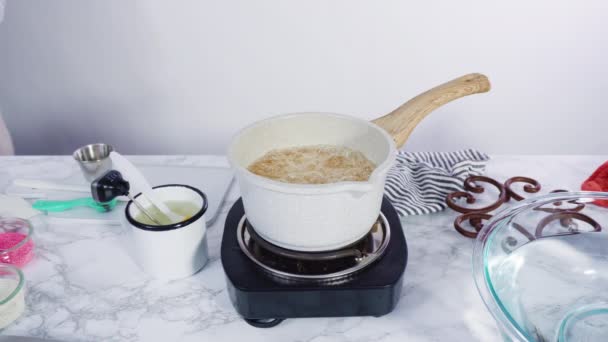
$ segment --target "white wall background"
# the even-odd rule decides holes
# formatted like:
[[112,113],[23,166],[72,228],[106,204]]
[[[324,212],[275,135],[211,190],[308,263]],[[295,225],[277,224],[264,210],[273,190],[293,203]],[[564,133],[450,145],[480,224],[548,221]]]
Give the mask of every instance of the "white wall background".
[[403,1],[308,0],[304,1],[256,0],[189,1],[185,0],[57,0],[51,1],[9,0],[0,30],[0,104],[20,154],[67,154],[81,144],[99,141],[113,143],[124,153],[166,154],[175,153],[223,153],[231,135],[247,123],[283,112],[322,111],[345,113],[368,119],[384,114],[421,91],[468,72],[484,72],[494,84],[491,93],[469,97],[447,105],[424,120],[405,147],[409,150],[450,150],[472,146],[491,153],[554,153],[599,154],[608,152],[608,119],[605,108],[608,89],[608,1],[534,0],[489,1],[481,0]]

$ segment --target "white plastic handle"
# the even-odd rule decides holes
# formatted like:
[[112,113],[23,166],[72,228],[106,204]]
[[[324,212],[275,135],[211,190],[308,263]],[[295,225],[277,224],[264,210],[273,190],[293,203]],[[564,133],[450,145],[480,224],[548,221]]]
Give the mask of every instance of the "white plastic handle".
[[103,225],[118,226],[122,223],[118,220],[93,219],[78,218],[62,217],[46,216],[45,219],[47,224],[59,224],[63,225],[68,224],[73,224],[81,226],[98,225]]
[[35,189],[52,190],[67,191],[78,192],[91,193],[90,187],[82,185],[68,184],[56,182],[39,180],[29,179],[14,179],[13,184],[17,186]]
[[142,197],[146,199],[159,209],[163,213],[173,222],[179,222],[183,220],[183,216],[177,214],[169,209],[164,202],[157,197],[149,183],[139,169],[126,158],[117,152],[113,151],[109,154],[114,168],[122,173],[123,175],[130,184],[130,190],[133,194],[142,193]]

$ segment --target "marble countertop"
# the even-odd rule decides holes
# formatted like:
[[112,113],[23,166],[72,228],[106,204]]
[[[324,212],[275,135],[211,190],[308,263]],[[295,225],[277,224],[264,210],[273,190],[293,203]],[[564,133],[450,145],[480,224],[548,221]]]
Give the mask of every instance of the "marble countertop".
[[[238,189],[233,187],[223,205],[219,219],[209,229],[210,262],[201,272],[187,279],[169,282],[152,279],[138,269],[124,248],[125,230],[119,226],[88,226],[45,224],[42,218],[36,228],[37,258],[24,268],[27,284],[27,309],[23,316],[1,333],[10,335],[33,336],[70,341],[295,341],[323,342],[328,341],[500,341],[497,328],[478,295],[471,273],[471,256],[473,241],[462,236],[452,228],[456,213],[449,210],[433,215],[405,217],[402,222],[409,249],[409,257],[400,301],[393,312],[383,317],[365,317],[289,319],[273,329],[259,329],[248,326],[235,311],[227,295],[224,275],[220,261],[220,240],[226,213],[238,196]],[[576,190],[587,176],[608,157],[602,156],[494,156],[487,166],[487,175],[502,181],[512,176],[523,175],[538,179],[543,184],[543,193],[559,188]],[[0,157],[0,192],[16,178],[63,179],[77,171],[77,165],[68,157]],[[133,157],[134,161],[163,165],[225,165],[225,159],[217,156],[154,156],[150,157]]]

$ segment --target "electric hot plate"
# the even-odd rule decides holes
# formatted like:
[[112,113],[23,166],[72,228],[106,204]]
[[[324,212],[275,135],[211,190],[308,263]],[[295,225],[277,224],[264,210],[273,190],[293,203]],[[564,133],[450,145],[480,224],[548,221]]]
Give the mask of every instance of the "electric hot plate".
[[292,251],[271,244],[257,235],[245,216],[242,200],[236,201],[226,219],[221,249],[221,260],[226,274],[228,293],[237,312],[250,324],[257,327],[272,327],[287,318],[310,317],[367,316],[381,316],[392,311],[399,300],[408,253],[407,246],[398,215],[388,199],[384,197],[378,221],[370,228],[370,233],[358,242],[339,250],[311,253]]

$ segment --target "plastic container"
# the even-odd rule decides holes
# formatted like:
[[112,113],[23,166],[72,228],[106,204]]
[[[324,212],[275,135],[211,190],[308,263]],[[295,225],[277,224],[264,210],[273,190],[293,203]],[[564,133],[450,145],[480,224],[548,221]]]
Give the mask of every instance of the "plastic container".
[[21,316],[25,308],[25,280],[22,272],[17,268],[11,265],[5,264],[0,264],[0,329],[5,328]]

